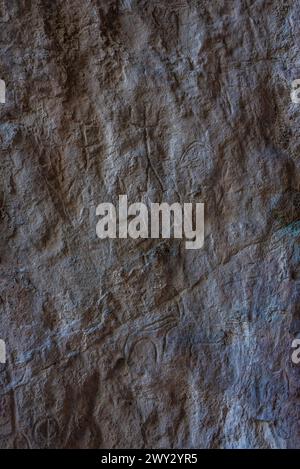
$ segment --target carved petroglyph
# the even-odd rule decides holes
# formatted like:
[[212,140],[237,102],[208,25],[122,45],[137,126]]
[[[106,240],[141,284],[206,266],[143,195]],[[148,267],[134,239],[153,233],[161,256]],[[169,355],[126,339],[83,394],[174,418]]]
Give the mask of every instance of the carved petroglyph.
[[4,364],[6,361],[6,345],[4,340],[2,339],[0,339],[0,363]]
[[40,446],[38,447],[46,448],[50,448],[55,446],[59,441],[60,432],[59,425],[56,419],[52,417],[48,416],[40,419],[35,423],[33,433],[34,438],[35,442]]
[[13,444],[14,449],[29,449],[31,448],[31,444],[29,438],[23,433],[19,433],[15,436]]
[[0,435],[2,436],[10,434],[13,430],[13,424],[12,417],[11,413],[13,404],[12,396],[11,392],[7,394],[3,395],[0,396]]
[[[299,215],[299,104],[290,102],[291,84],[299,76],[299,9],[296,1],[152,0],[52,1],[0,0],[0,78],[6,82],[6,103],[0,103],[0,264],[0,336],[7,344],[7,363],[0,363],[0,448],[262,448],[299,447],[299,366],[291,361],[291,344],[299,334],[300,222]],[[206,203],[207,212],[204,249],[186,250],[180,239],[120,239],[99,241],[95,231],[95,211],[98,204],[111,201],[116,207],[119,195],[127,194],[129,203]]]
[[[180,157],[178,165],[177,180],[178,192],[182,195],[191,196],[202,193],[203,187],[213,168],[213,162],[211,157],[212,153],[211,146],[205,141],[194,141],[186,147]],[[186,181],[190,181],[187,186]]]

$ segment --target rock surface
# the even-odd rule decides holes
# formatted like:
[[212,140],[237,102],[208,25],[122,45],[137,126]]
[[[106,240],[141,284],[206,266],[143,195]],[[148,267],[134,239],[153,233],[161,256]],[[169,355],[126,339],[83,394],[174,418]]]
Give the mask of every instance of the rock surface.
[[[290,101],[291,82],[300,76],[299,48],[300,12],[295,1],[235,0],[150,0],[2,0],[0,7],[0,76],[6,83],[6,103],[0,105],[1,210],[0,337],[6,340],[8,361],[0,367],[0,448],[275,448],[300,447],[299,367],[291,362],[291,342],[300,333],[299,296],[300,222],[299,163],[300,106]],[[127,194],[129,202],[205,202],[205,247],[189,252],[181,240],[133,239],[99,240],[96,235],[96,205],[107,201],[117,203],[118,194]]]

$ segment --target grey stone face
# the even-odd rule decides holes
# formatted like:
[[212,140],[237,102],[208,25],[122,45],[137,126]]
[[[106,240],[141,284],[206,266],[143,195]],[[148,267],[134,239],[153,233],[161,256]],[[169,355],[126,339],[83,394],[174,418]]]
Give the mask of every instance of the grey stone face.
[[[0,258],[0,338],[6,341],[7,362],[0,365],[0,448],[300,448],[299,367],[291,361],[291,343],[300,333],[299,284],[300,104],[293,104],[290,97],[291,82],[300,77],[299,55],[300,11],[293,0],[270,2],[262,0],[164,0],[160,1],[110,0],[1,0],[0,5],[0,77],[6,83],[6,103],[0,103]],[[117,203],[118,195],[127,193],[129,202],[205,202],[205,244],[201,250],[186,251],[183,240],[134,239],[99,240],[96,235],[96,206],[103,201]]]

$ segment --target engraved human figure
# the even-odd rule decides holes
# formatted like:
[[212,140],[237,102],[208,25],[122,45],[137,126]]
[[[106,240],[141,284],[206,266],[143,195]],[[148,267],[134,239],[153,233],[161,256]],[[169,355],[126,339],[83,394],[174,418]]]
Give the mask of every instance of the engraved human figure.
[[300,103],[300,79],[297,79],[292,82],[291,98],[292,102],[296,104]]

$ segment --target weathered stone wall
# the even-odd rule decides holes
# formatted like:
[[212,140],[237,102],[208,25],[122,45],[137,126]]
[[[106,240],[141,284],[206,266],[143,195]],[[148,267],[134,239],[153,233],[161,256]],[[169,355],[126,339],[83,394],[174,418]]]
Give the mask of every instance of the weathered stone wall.
[[[0,8],[0,76],[6,83],[6,104],[0,104],[1,217],[0,336],[7,344],[7,363],[0,366],[0,447],[116,448],[164,447],[245,448],[299,447],[299,368],[291,362],[291,343],[300,331],[299,302],[299,235],[300,229],[299,186],[300,105],[290,102],[291,80],[300,77],[299,47],[300,11],[298,2],[254,0],[72,0],[2,0]],[[127,194],[129,202],[205,202],[205,248],[187,251],[182,240],[146,239],[99,240],[96,235],[96,206],[103,201],[117,202],[118,194]]]

